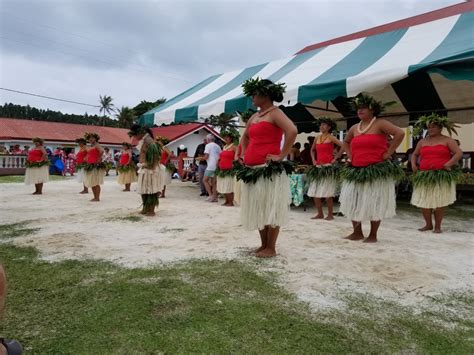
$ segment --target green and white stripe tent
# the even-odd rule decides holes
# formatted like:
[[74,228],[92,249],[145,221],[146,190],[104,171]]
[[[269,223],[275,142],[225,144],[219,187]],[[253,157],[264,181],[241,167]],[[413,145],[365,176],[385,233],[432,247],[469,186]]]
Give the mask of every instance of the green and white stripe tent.
[[[472,119],[474,99],[474,15],[472,3],[465,3],[461,13],[446,16],[446,11],[430,18],[430,13],[424,15],[429,19],[417,19],[421,23],[392,30],[368,30],[369,35],[362,37],[349,35],[347,39],[308,47],[293,56],[218,75],[213,75],[145,114],[140,119],[141,124],[156,125],[193,121],[224,112],[229,113],[242,112],[252,107],[251,100],[243,96],[241,86],[246,79],[258,77],[286,83],[287,90],[282,103],[285,107],[303,103],[314,117],[323,114],[335,117],[347,115],[344,111],[344,98],[351,97],[365,91],[384,101],[397,101],[396,105],[390,107],[391,113],[398,113],[408,121],[410,112],[419,112],[432,110],[445,111],[461,120]],[[384,26],[394,27],[392,23]]]

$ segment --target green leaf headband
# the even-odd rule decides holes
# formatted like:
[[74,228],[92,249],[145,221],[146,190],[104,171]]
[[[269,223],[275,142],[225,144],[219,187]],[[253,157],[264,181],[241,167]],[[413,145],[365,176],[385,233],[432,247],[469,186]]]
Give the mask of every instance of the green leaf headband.
[[452,133],[458,134],[456,128],[460,127],[453,122],[449,121],[448,117],[444,116],[440,116],[434,113],[433,114],[420,116],[414,126],[413,132],[413,136],[417,137],[421,137],[424,129],[426,129],[430,124],[434,124],[441,128],[445,128],[450,136],[452,136]]
[[96,139],[96,141],[99,141],[100,140],[100,136],[96,133],[90,132],[86,132],[84,135],[84,139],[87,141],[92,137]]
[[273,83],[272,81],[265,79],[261,79],[258,77],[254,79],[251,78],[245,81],[242,85],[244,96],[251,97],[255,95],[263,96],[267,96],[271,98],[275,98],[284,94],[286,90],[286,87],[284,83]]
[[331,132],[336,130],[337,129],[337,125],[335,121],[328,117],[323,117],[325,116],[318,118],[317,123],[318,127],[323,123],[327,124],[330,128],[330,130]]
[[368,95],[363,94],[359,94],[359,95],[352,99],[352,104],[354,109],[356,110],[360,108],[367,108],[372,111],[374,116],[378,116],[382,112],[384,111],[386,107],[390,106],[396,103],[395,101],[384,103],[376,100],[372,97]]

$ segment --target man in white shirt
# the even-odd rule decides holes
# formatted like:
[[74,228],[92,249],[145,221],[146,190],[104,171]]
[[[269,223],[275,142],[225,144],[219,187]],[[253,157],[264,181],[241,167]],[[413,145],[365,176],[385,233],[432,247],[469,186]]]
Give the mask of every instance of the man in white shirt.
[[208,199],[205,201],[213,202],[217,202],[217,187],[216,189],[217,181],[215,172],[216,170],[221,151],[221,148],[215,142],[215,138],[212,134],[208,134],[206,138],[207,142],[204,152],[204,156],[202,159],[207,161],[207,167],[204,174],[204,184],[209,195]]

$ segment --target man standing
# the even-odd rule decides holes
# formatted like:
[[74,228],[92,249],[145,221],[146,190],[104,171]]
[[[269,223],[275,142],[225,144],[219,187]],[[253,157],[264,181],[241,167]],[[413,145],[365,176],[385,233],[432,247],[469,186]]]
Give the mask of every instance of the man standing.
[[202,143],[197,146],[194,156],[194,162],[195,164],[197,159],[198,163],[198,169],[199,181],[201,192],[200,196],[207,196],[208,194],[206,190],[206,188],[204,184],[204,174],[207,167],[207,163],[206,160],[202,159],[204,156],[204,152],[207,141],[205,137]]
[[207,161],[207,167],[204,174],[204,184],[208,193],[209,197],[206,201],[211,202],[217,202],[217,185],[216,172],[217,164],[221,152],[221,148],[215,142],[215,138],[212,134],[208,134],[206,138],[207,144],[205,147],[203,159]]

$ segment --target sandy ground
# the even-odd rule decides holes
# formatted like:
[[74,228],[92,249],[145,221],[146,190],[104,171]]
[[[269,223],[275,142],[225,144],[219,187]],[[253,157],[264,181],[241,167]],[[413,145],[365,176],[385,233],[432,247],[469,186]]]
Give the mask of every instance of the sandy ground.
[[361,292],[415,307],[433,297],[455,291],[472,291],[474,266],[473,221],[445,220],[445,233],[441,235],[415,230],[421,223],[421,216],[405,212],[392,219],[383,222],[380,231],[380,243],[366,244],[340,239],[350,232],[350,223],[342,216],[331,222],[310,220],[314,210],[304,212],[302,208],[292,210],[289,225],[283,228],[279,242],[279,256],[271,260],[255,261],[247,252],[259,242],[258,232],[246,232],[239,226],[239,208],[226,208],[214,203],[203,202],[196,185],[174,181],[168,189],[166,199],[161,200],[158,216],[136,223],[121,218],[138,214],[140,199],[136,193],[123,193],[113,177],[106,179],[100,203],[89,203],[90,195],[79,195],[80,185],[73,180],[45,184],[45,196],[30,196],[32,188],[21,184],[0,184],[0,224],[30,221],[29,226],[40,228],[38,234],[14,239],[15,245],[36,247],[45,260],[54,261],[69,259],[103,259],[129,267],[140,267],[197,258],[232,258],[249,262],[262,272],[279,271],[282,285],[315,308],[341,307],[340,295],[349,292]]

